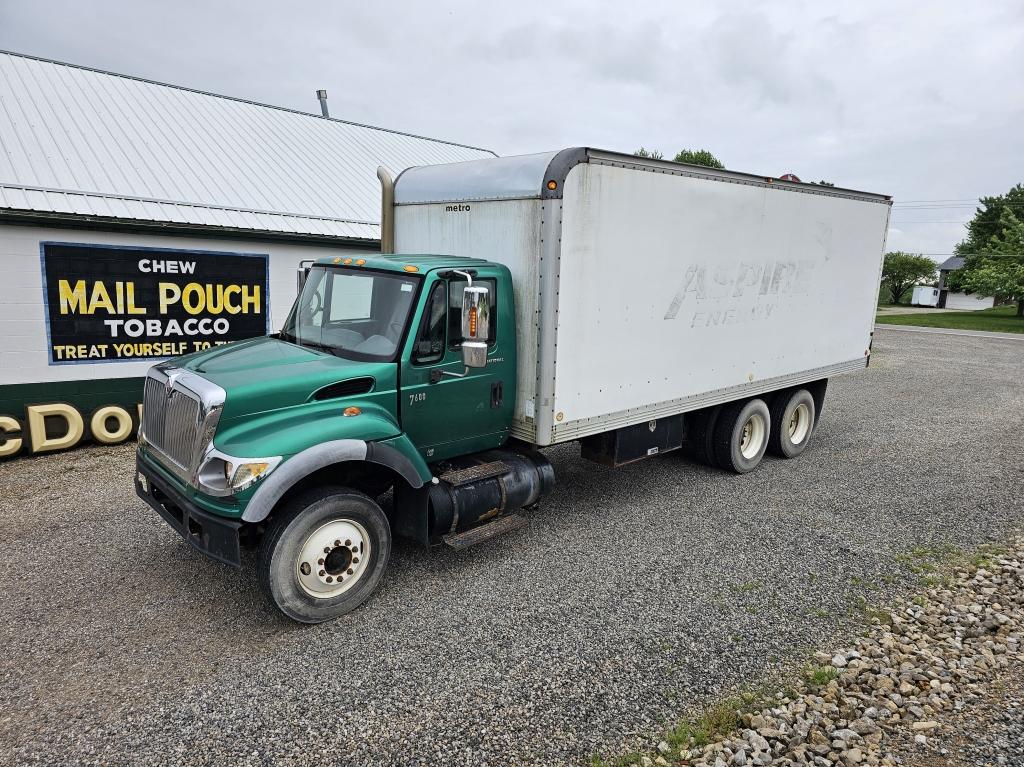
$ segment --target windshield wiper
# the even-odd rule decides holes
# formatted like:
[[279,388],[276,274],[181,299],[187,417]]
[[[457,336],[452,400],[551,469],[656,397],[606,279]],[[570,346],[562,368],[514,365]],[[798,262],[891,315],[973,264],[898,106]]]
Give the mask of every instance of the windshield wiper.
[[343,356],[335,347],[315,341],[300,338],[298,335],[282,330],[279,334],[282,340],[296,345],[303,348],[309,348],[324,351],[338,357]]

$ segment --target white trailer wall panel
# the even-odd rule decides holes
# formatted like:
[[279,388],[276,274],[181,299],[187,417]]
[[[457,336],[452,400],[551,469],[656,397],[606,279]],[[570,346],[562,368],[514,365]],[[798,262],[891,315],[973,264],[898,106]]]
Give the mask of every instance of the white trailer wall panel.
[[568,174],[563,203],[555,393],[555,430],[563,434],[590,431],[586,423],[630,411],[645,412],[662,403],[697,397],[704,393],[850,362],[863,366],[869,345],[888,208],[877,203],[583,163]]
[[514,434],[542,446],[863,368],[867,363],[890,205],[888,197],[588,150],[566,150],[562,153],[469,162],[405,171],[396,187],[396,244],[398,252],[433,252],[492,259],[510,266],[516,290],[520,364]]
[[966,311],[974,311],[988,309],[994,307],[994,297],[950,291],[946,294],[945,308]]

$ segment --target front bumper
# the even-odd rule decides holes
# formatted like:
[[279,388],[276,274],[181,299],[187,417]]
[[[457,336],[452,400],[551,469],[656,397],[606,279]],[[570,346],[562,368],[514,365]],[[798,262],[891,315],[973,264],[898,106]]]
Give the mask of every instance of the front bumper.
[[134,483],[137,495],[145,501],[194,548],[214,560],[235,567],[241,567],[239,531],[243,523],[223,518],[200,509],[141,459],[137,457],[137,465]]

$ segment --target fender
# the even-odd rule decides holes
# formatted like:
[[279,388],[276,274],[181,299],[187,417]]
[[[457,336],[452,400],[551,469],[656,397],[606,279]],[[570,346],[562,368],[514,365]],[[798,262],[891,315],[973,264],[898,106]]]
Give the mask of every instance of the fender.
[[248,503],[242,516],[244,522],[256,523],[264,520],[288,490],[308,475],[320,469],[333,464],[350,461],[363,461],[375,463],[393,469],[414,489],[422,488],[425,483],[422,474],[426,467],[419,468],[402,452],[391,445],[354,439],[340,439],[313,446],[295,455],[286,461],[263,481]]

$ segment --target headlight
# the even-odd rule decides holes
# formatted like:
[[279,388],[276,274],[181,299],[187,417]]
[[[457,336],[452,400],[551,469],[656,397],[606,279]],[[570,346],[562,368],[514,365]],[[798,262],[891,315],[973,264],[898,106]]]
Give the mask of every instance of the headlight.
[[276,468],[281,460],[281,456],[260,458],[238,458],[227,455],[216,450],[211,450],[206,455],[196,475],[196,487],[206,493],[215,496],[226,496],[241,492],[259,481]]

